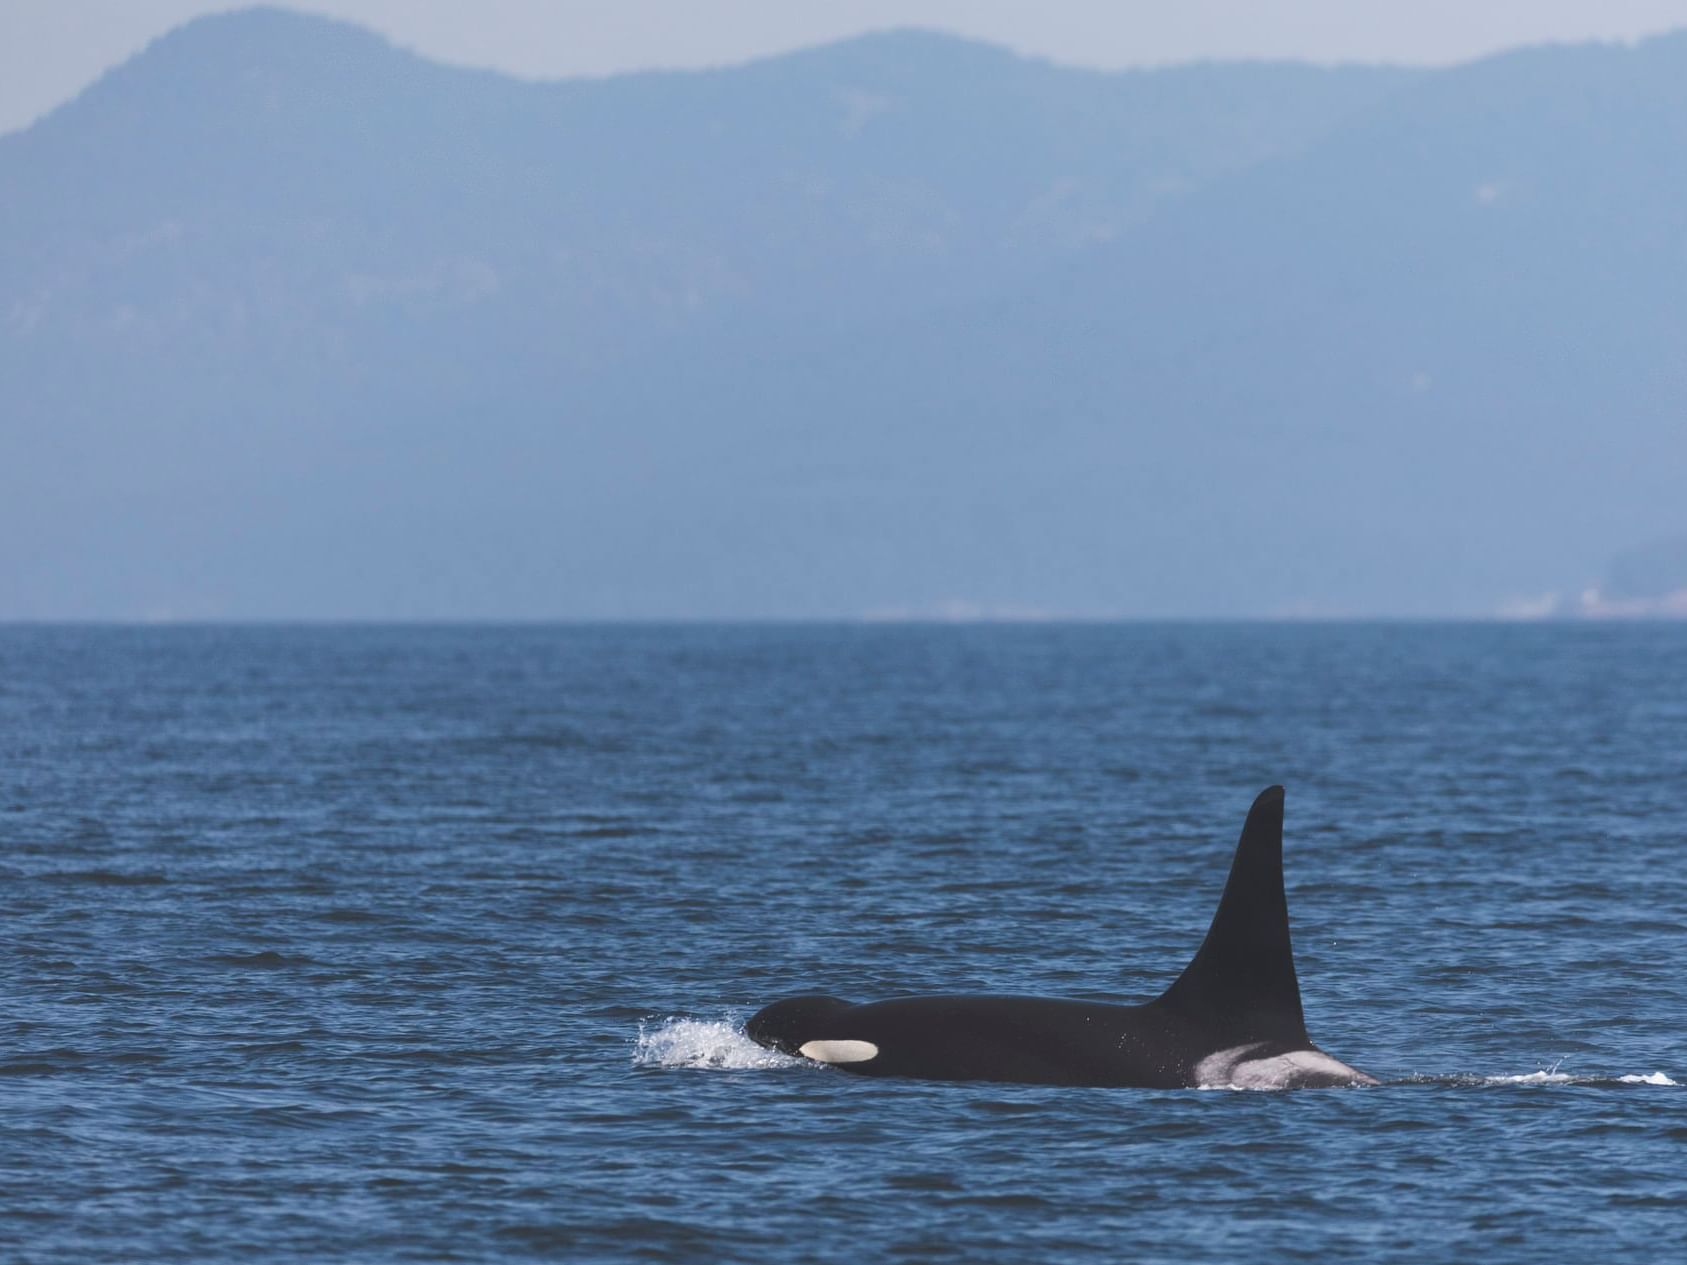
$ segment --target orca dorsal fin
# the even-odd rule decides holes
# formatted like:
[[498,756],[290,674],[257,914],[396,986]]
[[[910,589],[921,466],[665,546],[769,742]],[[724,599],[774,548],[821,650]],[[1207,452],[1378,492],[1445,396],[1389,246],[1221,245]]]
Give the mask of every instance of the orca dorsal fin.
[[1256,797],[1244,825],[1221,900],[1201,947],[1180,976],[1156,1003],[1238,1042],[1245,1041],[1280,1041],[1293,1045],[1309,1045],[1294,965],[1282,870],[1283,787],[1274,785]]

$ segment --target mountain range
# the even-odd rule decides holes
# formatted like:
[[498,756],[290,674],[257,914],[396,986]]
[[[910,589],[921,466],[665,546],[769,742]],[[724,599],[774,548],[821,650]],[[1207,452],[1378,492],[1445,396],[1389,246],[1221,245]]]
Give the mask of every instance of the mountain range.
[[169,34],[28,129],[0,137],[0,618],[640,618],[1018,616],[1474,615],[1588,584],[1614,555],[1687,530],[1687,33],[1643,43],[1528,49],[1445,70],[1233,63],[1114,74],[1063,68],[928,31],[892,31],[734,68],[540,84],[427,62],[349,24],[260,8],[200,19]]

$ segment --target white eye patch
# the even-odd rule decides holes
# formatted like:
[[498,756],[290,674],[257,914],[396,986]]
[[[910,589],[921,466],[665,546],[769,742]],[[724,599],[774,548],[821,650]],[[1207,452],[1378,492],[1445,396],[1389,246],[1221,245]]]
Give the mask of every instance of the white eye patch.
[[834,1064],[863,1062],[873,1059],[879,1054],[879,1048],[870,1041],[846,1040],[815,1040],[803,1044],[798,1051],[802,1056],[821,1063]]

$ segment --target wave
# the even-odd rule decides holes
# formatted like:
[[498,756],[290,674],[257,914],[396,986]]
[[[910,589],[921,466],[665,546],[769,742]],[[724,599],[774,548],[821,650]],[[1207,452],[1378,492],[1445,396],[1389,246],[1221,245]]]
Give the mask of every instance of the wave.
[[747,1037],[740,1026],[732,1021],[669,1017],[650,1027],[640,1024],[632,1055],[634,1066],[726,1070],[755,1070],[807,1065],[806,1061],[763,1048]]

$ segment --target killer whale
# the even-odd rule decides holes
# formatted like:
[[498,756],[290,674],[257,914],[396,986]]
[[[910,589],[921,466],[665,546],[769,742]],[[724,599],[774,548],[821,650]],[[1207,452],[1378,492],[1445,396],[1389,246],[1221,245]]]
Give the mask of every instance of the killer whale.
[[1294,965],[1282,870],[1283,789],[1274,785],[1257,796],[1247,816],[1216,913],[1197,953],[1170,987],[1155,1000],[1134,1006],[1012,995],[910,996],[857,1005],[820,993],[776,1001],[749,1018],[744,1031],[759,1045],[863,1075],[1078,1086],[1165,1088],[1216,1086],[1268,1089],[1376,1084],[1375,1079],[1317,1049],[1307,1034]]

